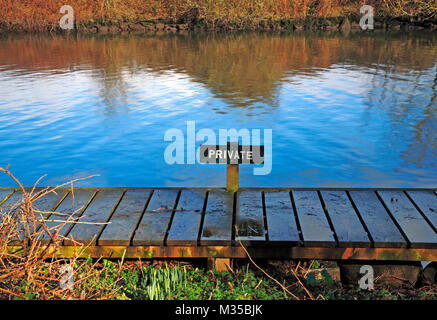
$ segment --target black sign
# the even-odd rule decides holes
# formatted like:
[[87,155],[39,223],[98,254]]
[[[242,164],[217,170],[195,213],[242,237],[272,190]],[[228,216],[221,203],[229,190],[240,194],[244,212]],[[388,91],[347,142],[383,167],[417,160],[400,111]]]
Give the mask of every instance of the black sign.
[[200,163],[205,163],[236,164],[264,164],[264,146],[241,146],[237,142],[233,143],[229,143],[226,145],[200,145]]

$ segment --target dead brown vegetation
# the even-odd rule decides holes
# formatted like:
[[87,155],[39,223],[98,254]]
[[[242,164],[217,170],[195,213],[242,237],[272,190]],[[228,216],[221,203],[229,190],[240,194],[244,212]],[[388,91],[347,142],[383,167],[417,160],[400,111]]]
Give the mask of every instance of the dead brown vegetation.
[[[58,232],[65,224],[75,221],[74,213],[53,229],[48,228],[46,221],[47,216],[54,213],[39,211],[33,203],[50,193],[55,193],[62,187],[69,185],[73,193],[73,181],[53,188],[34,188],[30,190],[24,187],[7,168],[0,168],[0,172],[9,175],[16,183],[23,196],[18,202],[7,206],[0,206],[0,297],[6,299],[16,298],[21,299],[103,299],[112,298],[118,290],[114,282],[110,288],[85,285],[87,281],[101,278],[105,268],[99,268],[99,259],[91,265],[82,259],[61,259],[56,256],[56,251],[62,239]],[[75,278],[73,287],[61,286],[61,282],[68,283],[62,265],[74,266],[74,270],[82,270],[79,280]],[[42,243],[41,239],[43,234],[47,234],[52,241]],[[77,251],[79,257],[82,249],[80,246]],[[35,298],[35,292],[39,294]]]

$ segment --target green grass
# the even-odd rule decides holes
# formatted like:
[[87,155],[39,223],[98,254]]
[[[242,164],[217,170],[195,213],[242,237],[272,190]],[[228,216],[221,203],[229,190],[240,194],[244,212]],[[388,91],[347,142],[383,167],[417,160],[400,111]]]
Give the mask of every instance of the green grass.
[[144,267],[131,270],[123,270],[120,284],[122,287],[122,294],[115,298],[119,299],[182,300],[191,300],[228,299],[232,300],[271,299],[284,299],[288,297],[281,290],[278,290],[276,285],[272,281],[256,275],[253,270],[239,271],[238,275],[228,272],[207,271],[199,268],[192,269],[182,268],[177,266],[170,268],[167,266],[157,269],[152,266]]
[[[279,285],[249,264],[240,266],[232,271],[224,272],[210,271],[190,265],[173,264],[170,266],[165,263],[144,265],[145,262],[126,262],[122,264],[118,261],[103,260],[97,263],[92,258],[81,262],[76,262],[74,266],[75,274],[75,296],[83,296],[87,299],[102,298],[107,298],[119,300],[256,300],[285,300],[291,298]],[[338,281],[334,281],[332,277],[324,267],[323,262],[315,261],[311,267],[323,269],[318,276],[308,273],[305,277],[301,272],[299,276],[302,282],[316,299],[329,300],[392,300],[415,299],[437,300],[437,286],[423,286],[419,288],[404,287],[400,288],[392,288],[386,285],[376,285],[373,291],[361,291],[358,286],[345,288]],[[279,267],[266,264],[265,267],[268,273],[301,299],[309,299],[308,295],[292,274],[286,271],[288,267]],[[36,288],[31,281],[22,280],[13,287],[4,282],[0,284],[3,288],[8,287],[14,291],[22,292],[22,298],[16,296],[15,299],[44,299],[40,289]],[[47,283],[47,289],[53,288],[60,285],[56,280]],[[50,277],[50,270],[43,266],[39,272]]]

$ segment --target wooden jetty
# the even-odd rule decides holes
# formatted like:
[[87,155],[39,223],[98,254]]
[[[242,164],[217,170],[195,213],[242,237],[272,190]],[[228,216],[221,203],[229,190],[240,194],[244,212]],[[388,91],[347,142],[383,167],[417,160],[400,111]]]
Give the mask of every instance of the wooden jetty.
[[[241,189],[237,192],[229,192],[223,189],[129,188],[75,188],[74,193],[69,189],[61,189],[38,200],[34,204],[37,209],[44,212],[59,212],[46,214],[47,224],[50,228],[55,228],[73,212],[79,219],[75,222],[66,224],[58,231],[64,238],[57,252],[58,256],[71,257],[80,252],[82,257],[146,258],[246,258],[248,253],[254,258],[288,259],[375,260],[437,261],[437,190],[369,189]],[[13,206],[22,196],[20,189],[0,188],[0,206]],[[47,243],[51,239],[44,235],[40,240]]]

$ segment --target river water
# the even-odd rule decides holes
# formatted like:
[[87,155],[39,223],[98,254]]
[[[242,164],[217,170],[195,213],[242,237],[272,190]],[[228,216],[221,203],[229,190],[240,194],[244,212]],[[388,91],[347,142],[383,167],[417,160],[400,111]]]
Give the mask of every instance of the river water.
[[[164,141],[165,132],[172,127],[186,132],[187,121],[195,121],[196,130],[209,128],[218,133],[218,129],[272,129],[273,165],[270,175],[253,175],[253,164],[240,167],[240,185],[247,187],[437,187],[437,33],[422,32],[360,32],[347,35],[324,33],[296,33],[288,35],[260,34],[161,35],[149,36],[73,36],[11,35],[0,38],[0,166],[10,165],[10,169],[24,185],[32,185],[43,175],[40,185],[56,185],[73,179],[99,175],[80,182],[81,186],[179,187],[224,187],[226,165],[166,164],[163,153],[170,142]],[[0,186],[16,185],[8,176],[0,175]]]

